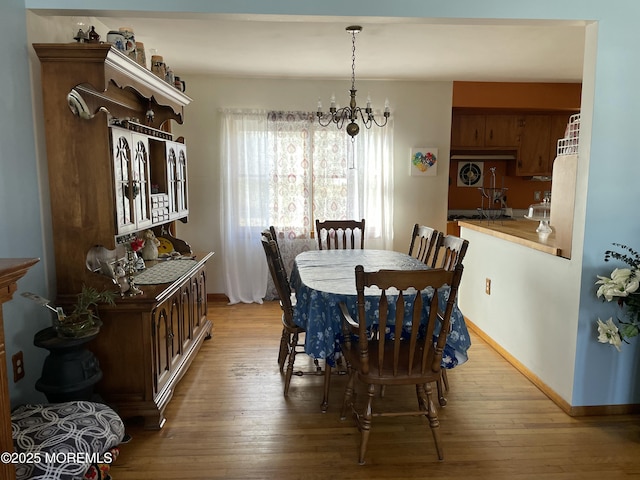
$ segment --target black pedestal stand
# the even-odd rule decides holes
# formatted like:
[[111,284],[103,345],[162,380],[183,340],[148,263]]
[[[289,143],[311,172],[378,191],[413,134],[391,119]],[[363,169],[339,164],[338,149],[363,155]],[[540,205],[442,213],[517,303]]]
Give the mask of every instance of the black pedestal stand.
[[94,354],[84,348],[84,344],[95,338],[98,333],[81,338],[60,338],[52,326],[36,333],[34,340],[34,345],[49,350],[49,354],[46,358],[43,366],[41,378],[36,382],[35,388],[45,394],[49,402],[56,403],[77,400],[92,400],[94,385],[103,377],[98,361]]

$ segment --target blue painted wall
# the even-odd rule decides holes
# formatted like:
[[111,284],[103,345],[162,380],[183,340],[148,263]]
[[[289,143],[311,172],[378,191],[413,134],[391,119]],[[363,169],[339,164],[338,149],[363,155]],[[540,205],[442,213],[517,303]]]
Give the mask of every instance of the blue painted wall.
[[[359,16],[363,15],[413,17],[593,20],[598,22],[597,49],[593,103],[593,115],[582,278],[576,278],[576,282],[582,281],[574,383],[573,406],[590,405],[640,403],[640,392],[635,385],[640,361],[637,344],[620,354],[595,342],[593,322],[603,307],[595,298],[593,284],[596,274],[609,267],[602,262],[603,252],[614,242],[626,242],[640,249],[640,224],[637,213],[639,168],[636,127],[639,110],[640,63],[637,59],[640,37],[637,21],[640,16],[640,3],[636,0],[611,0],[606,2],[591,0],[538,0],[534,2],[455,0],[444,2],[437,0],[327,0],[320,2],[281,0],[248,0],[231,2],[223,0],[158,0],[151,2],[124,0],[95,0],[90,7],[97,10],[99,3],[104,10],[180,11],[193,12]],[[8,102],[0,119],[0,194],[3,205],[0,209],[0,256],[38,256],[42,250],[42,227],[39,223],[37,171],[33,157],[33,133],[29,116],[30,106],[25,37],[22,28],[24,17],[19,0],[5,0],[0,8],[2,26],[0,48],[0,79],[5,89],[2,102]],[[81,10],[87,7],[86,0],[25,0],[26,8]],[[31,333],[12,333],[8,344],[13,351],[23,345]],[[44,284],[42,269],[31,274],[31,282]],[[15,178],[22,178],[28,187],[18,187]],[[19,316],[26,307],[21,303],[20,313],[13,309],[12,314]]]
[[[5,91],[0,96],[0,258],[17,257],[44,258],[41,203],[34,139],[32,104],[30,86],[24,4],[23,0],[3,0],[0,5],[0,83]],[[19,296],[20,291],[33,291],[45,296],[49,294],[45,284],[45,262],[41,261],[33,267],[18,284],[18,291],[11,302],[6,303],[3,310],[11,398],[17,401],[41,401],[45,397],[32,389],[39,375],[45,353],[32,345],[34,333],[50,323],[50,318],[44,309]],[[18,383],[12,383],[11,356],[18,351],[24,351],[26,377]]]

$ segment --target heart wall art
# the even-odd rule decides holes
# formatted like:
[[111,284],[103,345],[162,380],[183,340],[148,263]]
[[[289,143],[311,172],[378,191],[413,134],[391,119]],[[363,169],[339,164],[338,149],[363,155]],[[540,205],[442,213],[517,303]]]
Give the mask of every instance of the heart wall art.
[[411,149],[410,166],[410,176],[436,176],[437,172],[438,149],[431,147],[417,147]]

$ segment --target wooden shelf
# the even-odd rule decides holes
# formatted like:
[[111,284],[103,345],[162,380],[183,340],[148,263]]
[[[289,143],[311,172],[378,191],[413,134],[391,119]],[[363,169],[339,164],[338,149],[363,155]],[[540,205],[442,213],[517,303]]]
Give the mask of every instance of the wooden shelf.
[[179,123],[182,123],[183,107],[192,102],[191,98],[173,86],[163,80],[119,51],[109,43],[91,44],[87,43],[43,44],[35,43],[33,46],[42,62],[54,63],[65,64],[75,64],[79,63],[90,64],[102,64],[104,74],[96,78],[95,83],[89,82],[98,91],[106,92],[111,80],[121,89],[131,88],[147,99],[154,98],[159,105],[170,106],[179,118]]

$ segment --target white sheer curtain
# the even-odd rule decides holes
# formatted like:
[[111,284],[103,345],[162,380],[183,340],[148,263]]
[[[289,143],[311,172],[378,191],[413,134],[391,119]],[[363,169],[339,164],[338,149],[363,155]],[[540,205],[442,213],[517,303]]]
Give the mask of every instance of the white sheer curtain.
[[354,145],[354,168],[350,169],[354,187],[349,190],[349,201],[354,205],[350,218],[359,219],[363,217],[366,221],[366,228],[365,247],[373,249],[391,249],[393,243],[393,121],[391,117],[387,126],[381,128],[374,126],[370,129],[361,128]]
[[269,171],[268,145],[267,120],[266,112],[256,111],[236,111],[226,110],[222,114],[221,159],[221,199],[222,213],[221,217],[222,261],[226,292],[231,303],[262,303],[268,274],[268,270],[260,240],[260,232],[268,225],[266,221],[269,217],[269,184],[263,181],[264,173]]
[[260,241],[260,231],[273,224],[280,235],[281,250],[288,253],[285,263],[290,267],[296,253],[316,246],[310,235],[316,219],[366,219],[365,245],[369,248],[390,248],[393,238],[393,179],[392,175],[393,129],[391,124],[383,128],[362,129],[353,143],[345,131],[332,126],[325,128],[317,125],[313,112],[277,112],[224,110],[222,138],[222,252],[226,291],[231,303],[244,302],[261,302],[267,288],[268,274]]

